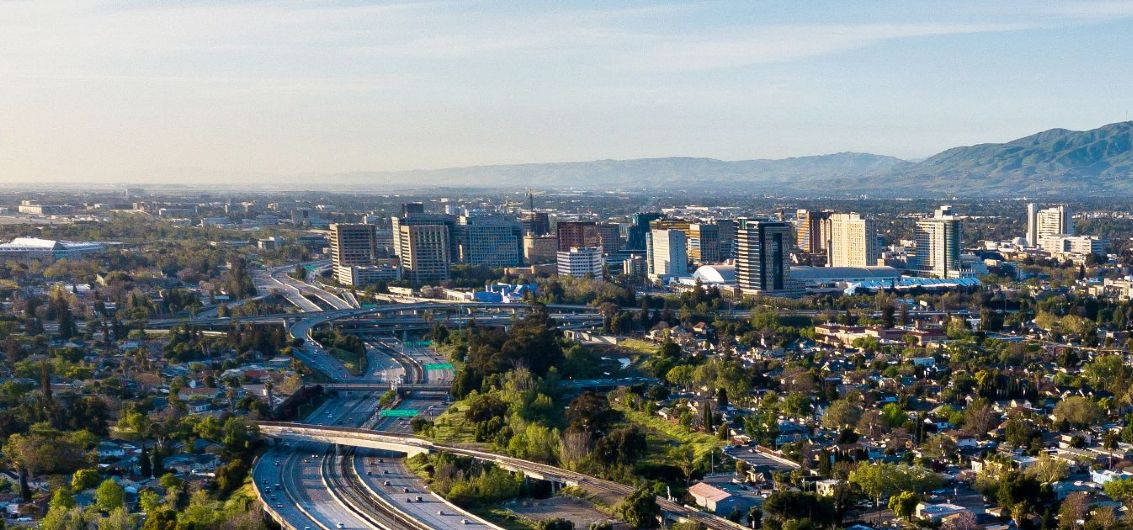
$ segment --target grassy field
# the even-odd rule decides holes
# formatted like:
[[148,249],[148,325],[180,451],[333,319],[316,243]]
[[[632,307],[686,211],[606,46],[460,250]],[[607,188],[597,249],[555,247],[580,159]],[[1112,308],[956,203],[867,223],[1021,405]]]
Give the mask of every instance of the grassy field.
[[629,338],[618,342],[618,346],[624,349],[630,350],[637,353],[647,355],[654,355],[658,350],[660,345],[647,341],[633,338]]
[[452,444],[469,443],[476,443],[474,426],[464,417],[467,406],[464,402],[456,401],[443,413],[433,420],[433,438],[435,442]]
[[660,417],[633,410],[619,403],[612,403],[613,407],[624,414],[626,420],[646,430],[648,434],[650,453],[647,458],[654,460],[658,463],[664,463],[664,450],[678,444],[688,444],[693,447],[698,458],[707,454],[725,443],[714,436],[703,432],[693,431],[678,423],[672,423],[665,419]]

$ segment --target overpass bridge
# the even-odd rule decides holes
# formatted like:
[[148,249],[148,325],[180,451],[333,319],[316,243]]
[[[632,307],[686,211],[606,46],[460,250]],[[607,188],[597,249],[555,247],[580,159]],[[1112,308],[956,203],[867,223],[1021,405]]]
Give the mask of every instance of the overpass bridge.
[[357,382],[329,383],[319,384],[324,390],[331,391],[356,391],[379,392],[394,389],[401,391],[414,392],[430,392],[449,393],[451,390],[451,384],[407,383],[399,383],[384,381],[359,381]]
[[[439,392],[448,393],[451,389],[451,385],[447,384],[413,383],[397,383],[386,381],[372,381],[357,380],[349,382],[328,383],[318,384],[326,391],[383,391],[395,388],[398,390],[424,392]],[[568,390],[583,390],[587,389],[600,390],[608,390],[624,386],[631,386],[641,384],[652,384],[659,383],[660,379],[649,377],[622,377],[620,378],[610,378],[563,380],[558,382],[559,387]]]
[[[347,427],[306,425],[301,423],[261,421],[257,423],[261,434],[269,437],[308,442],[330,443],[347,446],[377,449],[406,454],[412,456],[424,453],[445,452],[492,463],[510,471],[521,473],[528,477],[559,484],[578,487],[597,497],[607,499],[623,499],[633,492],[633,487],[545,464],[494,453],[474,448],[437,443],[405,434]],[[740,530],[746,527],[700,510],[658,497],[657,501],[665,515],[671,519],[697,521],[714,530]]]

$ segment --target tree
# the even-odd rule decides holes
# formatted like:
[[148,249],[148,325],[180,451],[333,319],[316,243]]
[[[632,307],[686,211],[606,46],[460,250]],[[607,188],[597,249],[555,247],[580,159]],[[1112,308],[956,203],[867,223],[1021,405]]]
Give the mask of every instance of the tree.
[[574,530],[575,527],[572,521],[562,518],[554,518],[549,520],[539,521],[535,526],[536,530]]
[[71,485],[72,490],[77,491],[82,491],[97,486],[101,478],[97,469],[92,468],[78,469],[72,476]]
[[58,509],[67,510],[76,506],[76,504],[72,490],[66,486],[56,489],[49,503],[49,509],[53,510]]
[[1069,475],[1069,464],[1064,460],[1054,458],[1046,454],[1044,454],[1038,458],[1034,464],[1025,471],[1026,475],[1034,478],[1042,483],[1052,483],[1061,480]]
[[864,493],[875,500],[875,504],[879,505],[881,498],[890,496],[902,491],[907,491],[917,493],[923,493],[936,487],[940,484],[940,477],[926,468],[904,464],[895,464],[883,462],[861,462],[849,475],[850,482],[859,486]]
[[808,520],[815,526],[830,526],[837,523],[832,499],[819,497],[813,493],[787,490],[773,492],[763,503],[763,511],[765,518],[775,522],[784,527],[788,522]]
[[916,506],[919,501],[919,497],[914,493],[907,491],[902,491],[890,497],[888,503],[889,509],[893,511],[895,515],[902,518],[909,519],[914,515]]
[[1105,493],[1113,499],[1123,503],[1128,508],[1133,509],[1133,479],[1116,479],[1106,482],[1103,486]]
[[161,496],[151,489],[144,489],[139,494],[138,502],[140,510],[148,514],[156,513],[161,508],[163,503]]
[[845,399],[839,399],[831,403],[827,408],[822,417],[822,425],[828,429],[839,430],[852,427],[858,424],[862,413],[861,407],[852,401]]
[[617,505],[616,511],[620,518],[636,528],[652,528],[657,526],[657,519],[660,514],[660,507],[656,501],[655,495],[649,487],[641,486]]
[[101,510],[105,512],[109,512],[124,505],[125,497],[124,489],[116,482],[112,479],[108,478],[99,485],[95,492],[95,505]]
[[1060,528],[1081,528],[1077,521],[1086,519],[1090,508],[1089,495],[1087,492],[1073,492],[1068,495],[1060,505],[1058,517],[1061,522]]
[[901,406],[895,403],[888,403],[882,407],[881,411],[882,415],[882,419],[888,427],[893,428],[899,427],[905,424],[908,420],[908,415],[901,407]]
[[1104,415],[1101,409],[1094,401],[1082,396],[1071,396],[1056,404],[1053,414],[1059,421],[1064,420],[1073,425],[1084,427],[1098,423],[1103,419]]

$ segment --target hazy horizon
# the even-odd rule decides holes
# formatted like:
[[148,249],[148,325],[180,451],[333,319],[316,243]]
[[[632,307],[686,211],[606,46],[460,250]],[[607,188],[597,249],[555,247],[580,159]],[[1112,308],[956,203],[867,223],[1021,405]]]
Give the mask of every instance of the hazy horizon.
[[665,3],[619,2],[596,7],[578,3],[402,2],[158,2],[138,0],[113,5],[85,2],[0,2],[0,183],[220,183],[320,175],[489,165],[687,156],[734,160],[807,156],[849,151],[918,159],[954,146],[1003,141],[1052,128],[1083,130],[1129,119],[1133,103],[1133,4],[1119,2],[907,3]]

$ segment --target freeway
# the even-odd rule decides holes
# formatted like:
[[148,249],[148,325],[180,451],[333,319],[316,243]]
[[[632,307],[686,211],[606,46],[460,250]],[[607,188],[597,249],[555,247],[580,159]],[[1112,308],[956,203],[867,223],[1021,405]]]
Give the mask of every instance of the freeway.
[[[397,445],[405,452],[446,452],[494,463],[503,468],[523,473],[533,478],[575,486],[598,498],[607,499],[621,499],[633,492],[633,487],[545,464],[517,458],[469,447],[440,444],[400,432],[378,431],[367,429],[317,426],[283,422],[259,422],[260,429],[264,434],[285,439],[332,441],[341,445],[354,445],[360,447],[375,447],[379,445],[386,450],[396,450]],[[699,522],[710,528],[724,530],[737,530],[745,527],[711,514],[658,497],[657,500],[663,511],[671,517]]]
[[254,286],[259,293],[279,292],[283,296],[291,303],[304,312],[314,312],[323,311],[319,305],[307,298],[295,287],[284,283],[280,281],[273,275],[271,271],[262,269],[256,269],[251,272]]
[[[294,289],[303,295],[317,298],[325,303],[332,308],[340,310],[347,309],[353,309],[353,306],[338,296],[328,291],[310,283],[296,279],[290,276],[290,273],[295,270],[295,266],[284,266],[274,268],[270,270],[270,276],[280,284],[285,285]],[[330,265],[326,260],[319,262],[313,262],[303,265],[310,265],[320,266]]]

